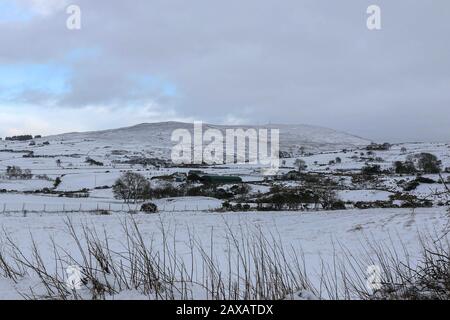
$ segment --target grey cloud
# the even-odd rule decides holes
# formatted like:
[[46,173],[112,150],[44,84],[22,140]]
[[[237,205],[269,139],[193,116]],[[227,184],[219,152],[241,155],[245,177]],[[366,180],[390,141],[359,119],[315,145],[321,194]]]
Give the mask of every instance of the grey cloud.
[[[207,1],[80,0],[72,2],[81,5],[83,17],[82,31],[72,32],[65,29],[65,13],[60,11],[44,17],[38,17],[26,25],[0,26],[0,64],[20,61],[43,62],[64,60],[69,51],[79,48],[99,47],[101,51],[100,57],[81,60],[73,65],[74,73],[70,82],[71,92],[59,99],[60,106],[81,107],[88,105],[115,106],[129,102],[135,104],[156,101],[160,106],[176,110],[179,116],[220,123],[229,115],[247,122],[273,122],[317,124],[380,140],[446,140],[450,126],[449,104],[450,100],[450,44],[446,40],[450,32],[450,3],[445,0],[429,2],[417,0],[390,1],[386,0],[375,1],[382,7],[382,31],[370,32],[365,25],[365,9],[374,1],[358,0],[337,1],[311,0],[306,1],[290,0]],[[177,87],[177,97],[166,97],[158,86],[135,92],[136,83],[129,79],[128,75],[149,75],[164,79]]]

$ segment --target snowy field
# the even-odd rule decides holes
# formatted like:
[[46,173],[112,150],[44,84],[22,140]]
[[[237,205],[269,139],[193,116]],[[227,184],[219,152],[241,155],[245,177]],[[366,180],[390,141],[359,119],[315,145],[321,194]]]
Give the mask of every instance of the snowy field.
[[[303,257],[312,280],[318,282],[320,270],[322,263],[332,264],[334,256],[341,256],[346,248],[356,256],[363,253],[364,245],[368,239],[391,246],[400,251],[404,245],[412,258],[417,257],[421,247],[418,235],[432,234],[442,231],[447,222],[447,213],[444,209],[429,208],[413,210],[408,209],[360,210],[352,210],[316,213],[270,212],[261,213],[249,212],[220,214],[191,212],[175,213],[162,213],[155,215],[140,214],[133,216],[137,223],[145,240],[152,243],[155,250],[163,250],[162,229],[170,240],[171,245],[176,245],[176,252],[187,264],[191,263],[189,232],[203,245],[206,250],[210,250],[213,242],[214,256],[223,268],[227,265],[228,248],[226,239],[230,229],[237,234],[261,230],[267,235],[271,234],[288,248],[292,247]],[[80,259],[75,243],[68,234],[66,229],[67,215],[31,216],[25,217],[1,217],[2,227],[23,250],[25,255],[31,255],[31,239],[37,243],[44,260],[51,270],[54,261],[52,244],[56,243],[60,249]],[[69,217],[80,234],[82,225],[93,227],[100,233],[106,230],[111,249],[118,252],[126,250],[122,239],[124,221],[130,218],[125,215],[97,216],[82,214],[74,214]],[[0,280],[0,299],[21,298],[20,294],[32,288],[39,293],[39,280],[32,277],[26,278],[15,283],[7,279]],[[136,298],[137,293],[124,293],[115,298]],[[196,266],[198,273],[202,266]]]

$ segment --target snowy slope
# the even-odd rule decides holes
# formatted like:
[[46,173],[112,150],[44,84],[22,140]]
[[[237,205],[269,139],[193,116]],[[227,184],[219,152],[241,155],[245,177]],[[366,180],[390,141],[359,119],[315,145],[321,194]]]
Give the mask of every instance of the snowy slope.
[[[171,140],[172,132],[177,129],[185,129],[193,132],[193,124],[189,123],[173,122],[161,122],[159,123],[145,123],[130,127],[101,131],[78,133],[70,133],[43,138],[60,145],[59,150],[64,153],[70,150],[75,153],[79,152],[84,153],[88,150],[95,152],[100,150],[91,143],[95,141],[99,145],[106,149],[122,150],[142,152],[158,157],[168,158],[171,148],[174,144]],[[263,128],[280,130],[280,149],[283,151],[289,151],[293,153],[298,153],[300,146],[310,151],[323,151],[336,150],[344,148],[350,148],[367,145],[370,141],[345,133],[326,128],[304,125],[274,125],[252,126],[228,126],[204,124],[203,131],[211,128],[220,130],[224,133],[226,129],[235,129],[240,128],[244,129],[253,128],[257,130]],[[48,149],[46,146],[42,146],[41,151]],[[56,151],[55,146],[53,146],[52,151]]]

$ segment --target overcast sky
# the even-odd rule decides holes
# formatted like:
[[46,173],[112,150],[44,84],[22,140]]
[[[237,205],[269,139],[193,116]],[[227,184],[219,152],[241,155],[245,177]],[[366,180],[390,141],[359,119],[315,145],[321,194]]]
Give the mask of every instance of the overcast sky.
[[[396,141],[450,140],[450,1],[404,0],[326,0],[217,0],[128,0],[0,0],[0,136],[25,133],[44,134],[112,128],[140,123],[173,120],[199,120],[215,123],[298,123],[318,125],[349,132],[370,139]],[[366,27],[367,7],[372,4],[380,5],[382,30],[370,31]],[[81,9],[81,30],[68,30],[66,9],[68,4],[77,4]]]

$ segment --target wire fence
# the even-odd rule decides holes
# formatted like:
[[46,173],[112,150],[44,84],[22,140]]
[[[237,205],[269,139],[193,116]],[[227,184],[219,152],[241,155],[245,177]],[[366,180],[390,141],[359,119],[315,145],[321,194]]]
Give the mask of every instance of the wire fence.
[[[140,210],[141,204],[121,204],[113,203],[65,204],[38,204],[16,203],[12,204],[4,203],[0,205],[0,214],[15,214],[42,213],[54,214],[61,213],[61,214],[68,213],[91,213],[95,212],[124,213],[139,212]],[[191,205],[185,204],[165,204],[161,205],[158,205],[158,212],[205,212],[217,209],[217,207],[209,205],[204,205],[200,206],[195,204]]]

